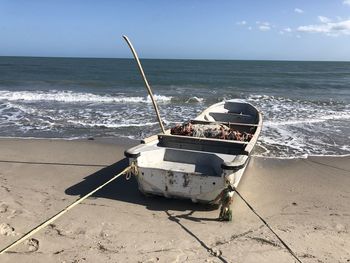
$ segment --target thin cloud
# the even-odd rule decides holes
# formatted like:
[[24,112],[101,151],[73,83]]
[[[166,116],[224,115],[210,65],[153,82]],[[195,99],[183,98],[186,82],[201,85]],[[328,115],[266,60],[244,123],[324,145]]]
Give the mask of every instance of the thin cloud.
[[[301,14],[305,12],[303,10],[299,8],[295,8],[294,11],[295,12],[299,14]],[[350,1],[350,0],[349,0],[349,1]]]
[[349,5],[350,7],[350,0],[344,0],[343,3],[345,5]]
[[244,20],[238,22],[235,24],[240,25],[245,25],[248,23]]
[[272,28],[269,26],[265,25],[261,25],[257,28],[259,28],[259,30],[264,31],[268,31]]
[[327,21],[329,22],[322,22],[321,20],[321,24],[312,25],[300,26],[296,30],[300,32],[311,33],[320,33],[329,36],[350,35],[350,18],[349,20],[345,20],[337,22],[333,22]]
[[280,36],[281,35],[282,35],[288,34],[289,36],[293,35],[289,33],[291,33],[294,31],[289,27],[287,27],[282,29],[279,31]]
[[267,26],[272,25],[268,22],[266,22],[256,21],[256,24],[261,25],[265,25]]
[[339,21],[343,20],[343,18],[339,16],[336,16],[336,19]]
[[331,22],[331,19],[327,18],[329,17],[322,16],[318,16],[318,19],[321,20],[319,21],[323,23],[327,23]]
[[271,30],[271,24],[268,22],[264,22],[256,21],[257,26],[258,24],[258,29],[261,31],[267,31]]

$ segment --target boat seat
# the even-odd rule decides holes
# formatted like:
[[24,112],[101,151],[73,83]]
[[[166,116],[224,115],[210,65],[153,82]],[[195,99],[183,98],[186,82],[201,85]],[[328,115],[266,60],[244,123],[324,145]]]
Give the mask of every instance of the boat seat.
[[215,123],[222,124],[229,126],[231,125],[240,126],[256,127],[260,126],[258,124],[246,123],[230,122],[220,122],[214,121],[198,120],[194,119],[190,121],[193,124],[211,124]]
[[173,135],[159,134],[158,137],[159,142],[159,146],[164,147],[192,150],[199,151],[210,152],[214,152],[228,154],[235,154],[233,155],[243,154],[246,146],[249,142],[245,142],[233,140],[224,140],[208,138],[202,138],[192,137],[177,135]]
[[226,113],[218,112],[212,112],[208,114],[213,118],[214,121],[221,122],[227,122],[250,123],[255,123],[255,117],[254,117],[251,115],[235,113],[230,112]]

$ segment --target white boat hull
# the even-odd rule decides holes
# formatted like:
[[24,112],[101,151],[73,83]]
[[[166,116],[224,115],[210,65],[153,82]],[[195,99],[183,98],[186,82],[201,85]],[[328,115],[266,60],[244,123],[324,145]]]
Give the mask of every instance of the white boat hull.
[[194,202],[206,203],[215,199],[227,185],[226,182],[226,177],[233,181],[232,185],[237,187],[240,180],[245,170],[245,166],[244,168],[234,173],[232,173],[226,176],[208,178],[208,176],[199,175],[175,171],[166,171],[158,169],[148,168],[139,168],[140,173],[137,177],[138,185],[140,191],[146,194],[151,194],[163,196],[169,198],[173,198],[190,199]]
[[[214,119],[207,120],[208,116],[211,118],[219,116],[225,118],[233,117],[236,121],[241,119],[242,123],[229,124],[244,130],[250,129],[254,128],[254,135],[249,142],[232,141],[217,139],[197,138],[182,136],[170,135],[169,131],[165,134],[161,134],[146,140],[141,144],[128,150],[125,155],[129,158],[130,163],[136,165],[138,171],[137,178],[139,190],[146,194],[152,194],[164,196],[170,198],[183,198],[190,199],[194,202],[202,202],[206,203],[212,201],[229,185],[237,187],[244,173],[249,159],[249,155],[255,144],[261,129],[262,122],[260,113],[256,110],[256,115],[249,119],[247,114],[239,114],[228,112],[232,115],[225,115],[227,111],[222,105],[227,106],[226,101],[212,106],[211,106],[195,119],[194,122],[214,122],[218,121]],[[236,108],[243,104],[242,109],[248,108],[247,112],[253,114],[255,108],[249,104],[230,102],[233,108]]]

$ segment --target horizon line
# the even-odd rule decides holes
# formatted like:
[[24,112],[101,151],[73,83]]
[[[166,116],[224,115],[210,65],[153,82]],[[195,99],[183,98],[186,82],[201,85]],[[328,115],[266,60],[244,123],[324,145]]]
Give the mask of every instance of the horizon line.
[[[350,62],[350,60],[326,60],[328,59],[320,60],[311,60],[289,59],[225,59],[203,58],[156,58],[140,57],[140,59],[147,60],[193,60],[214,61],[266,61],[287,62]],[[86,56],[82,57],[74,56],[36,56],[26,55],[22,56],[16,55],[0,55],[0,59],[5,57],[10,58],[52,58],[73,59],[123,59],[134,60],[134,58],[132,57],[90,57]]]

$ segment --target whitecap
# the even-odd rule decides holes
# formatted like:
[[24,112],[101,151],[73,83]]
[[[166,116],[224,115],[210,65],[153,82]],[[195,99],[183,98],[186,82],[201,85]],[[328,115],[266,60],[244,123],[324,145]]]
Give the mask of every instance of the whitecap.
[[[0,90],[0,100],[5,101],[25,101],[29,102],[46,101],[51,101],[69,103],[134,103],[151,103],[151,100],[149,96],[145,97],[133,96],[129,97],[125,96],[121,96],[101,95],[90,93],[85,93],[69,91],[63,91],[51,90],[46,92],[44,91],[16,91]],[[167,102],[171,101],[172,97],[160,95],[154,95],[155,99],[159,102]]]

